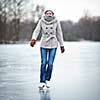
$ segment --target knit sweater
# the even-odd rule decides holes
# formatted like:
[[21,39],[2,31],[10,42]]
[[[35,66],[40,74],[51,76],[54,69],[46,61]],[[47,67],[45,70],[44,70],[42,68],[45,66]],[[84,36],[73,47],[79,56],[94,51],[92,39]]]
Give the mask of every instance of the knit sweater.
[[58,46],[58,41],[61,47],[62,45],[63,47],[63,37],[61,28],[60,24],[56,18],[55,18],[51,21],[49,22],[44,19],[44,17],[42,17],[39,21],[33,33],[32,38],[33,39],[35,39],[36,40],[39,34],[42,34],[40,47],[47,48],[57,48]]

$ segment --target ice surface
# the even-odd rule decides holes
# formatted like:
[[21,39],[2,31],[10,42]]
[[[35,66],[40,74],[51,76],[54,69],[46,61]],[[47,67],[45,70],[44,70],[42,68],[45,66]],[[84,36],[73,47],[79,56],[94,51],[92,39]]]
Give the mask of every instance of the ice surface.
[[100,49],[100,43],[98,42],[66,42],[64,43],[65,47],[66,50],[64,54],[60,54],[60,48],[58,47],[56,58],[55,57],[53,72],[51,82],[51,88],[44,91],[39,91],[38,86],[39,82],[40,60],[40,46],[39,48],[40,43],[38,41],[34,48],[30,48],[29,44],[17,45],[0,45],[0,100],[100,100]]

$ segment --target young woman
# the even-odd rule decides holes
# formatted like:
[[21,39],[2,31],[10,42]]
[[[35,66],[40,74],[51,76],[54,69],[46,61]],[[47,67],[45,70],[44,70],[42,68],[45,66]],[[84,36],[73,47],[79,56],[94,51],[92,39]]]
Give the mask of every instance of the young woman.
[[62,53],[65,51],[63,43],[63,37],[61,28],[60,24],[54,15],[54,12],[51,10],[46,10],[44,13],[44,14],[40,20],[39,21],[33,33],[31,42],[30,43],[30,44],[33,48],[36,42],[37,36],[38,38],[39,33],[42,34],[40,49],[41,57],[41,64],[40,77],[40,81],[39,88],[41,88],[45,87],[45,86],[49,88],[50,86],[50,82],[49,84],[52,75],[53,63],[55,58],[56,52],[58,46],[58,42],[59,42],[61,50],[61,54]]

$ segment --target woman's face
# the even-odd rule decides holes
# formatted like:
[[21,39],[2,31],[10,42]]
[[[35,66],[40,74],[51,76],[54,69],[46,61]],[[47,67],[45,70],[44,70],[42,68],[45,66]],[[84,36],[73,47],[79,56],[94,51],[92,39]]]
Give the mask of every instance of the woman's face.
[[53,13],[51,11],[47,11],[45,15],[48,16],[53,16]]

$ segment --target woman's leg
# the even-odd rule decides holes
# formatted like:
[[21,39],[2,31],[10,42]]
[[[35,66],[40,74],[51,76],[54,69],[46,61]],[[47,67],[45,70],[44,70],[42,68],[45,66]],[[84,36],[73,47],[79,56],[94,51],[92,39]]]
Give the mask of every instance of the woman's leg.
[[45,83],[46,79],[45,80],[46,74],[46,70],[47,58],[47,49],[43,48],[40,48],[41,58],[41,62],[40,75],[40,82],[41,82]]
[[48,66],[46,72],[46,80],[49,81],[50,81],[52,73],[53,65],[53,64],[55,57],[57,48],[52,48],[54,49],[49,49],[49,53],[48,62]]

